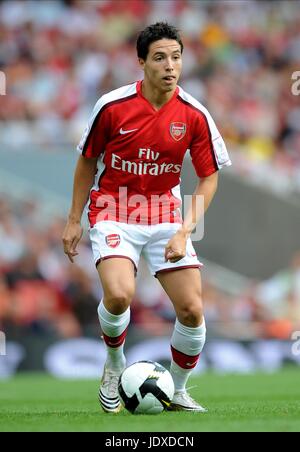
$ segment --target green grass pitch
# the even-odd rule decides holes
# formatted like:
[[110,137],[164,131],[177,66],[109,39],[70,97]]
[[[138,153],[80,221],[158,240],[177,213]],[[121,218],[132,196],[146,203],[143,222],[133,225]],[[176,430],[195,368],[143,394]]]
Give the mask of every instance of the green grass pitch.
[[164,413],[157,415],[132,415],[124,411],[117,415],[107,415],[100,410],[97,399],[98,381],[65,381],[57,380],[45,375],[20,375],[9,381],[0,382],[0,431],[91,431],[114,432],[183,432],[222,431],[300,431],[300,368],[284,370],[275,374],[235,375],[223,376],[209,373],[191,380],[191,386],[196,385],[191,391],[192,396],[210,409],[208,414],[185,413]]

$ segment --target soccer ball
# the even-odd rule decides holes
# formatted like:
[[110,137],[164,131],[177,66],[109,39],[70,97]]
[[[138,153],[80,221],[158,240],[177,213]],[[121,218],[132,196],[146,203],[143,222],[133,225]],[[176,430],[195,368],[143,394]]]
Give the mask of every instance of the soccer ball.
[[118,389],[120,398],[125,408],[133,414],[159,414],[169,406],[174,395],[174,383],[171,374],[161,365],[155,362],[149,361],[139,361],[126,368],[120,376]]

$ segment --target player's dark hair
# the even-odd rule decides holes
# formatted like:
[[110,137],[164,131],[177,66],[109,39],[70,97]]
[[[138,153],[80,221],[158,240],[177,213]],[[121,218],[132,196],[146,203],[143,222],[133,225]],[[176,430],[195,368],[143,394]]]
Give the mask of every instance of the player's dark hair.
[[149,50],[149,46],[154,42],[159,40],[164,39],[176,40],[180,45],[182,54],[184,48],[179,32],[177,28],[165,22],[158,22],[149,26],[142,31],[139,35],[137,39],[137,54],[140,59],[146,60]]

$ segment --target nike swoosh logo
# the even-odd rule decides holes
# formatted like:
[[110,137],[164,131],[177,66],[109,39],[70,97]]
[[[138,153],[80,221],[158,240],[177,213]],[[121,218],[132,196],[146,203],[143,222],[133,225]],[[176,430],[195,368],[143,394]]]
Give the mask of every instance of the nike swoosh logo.
[[195,364],[199,363],[198,362],[198,358],[197,361],[190,363],[186,363],[186,365],[190,367],[195,366]]
[[120,129],[120,134],[123,135],[134,132],[138,130],[136,127],[136,129],[128,130],[123,130],[123,128]]

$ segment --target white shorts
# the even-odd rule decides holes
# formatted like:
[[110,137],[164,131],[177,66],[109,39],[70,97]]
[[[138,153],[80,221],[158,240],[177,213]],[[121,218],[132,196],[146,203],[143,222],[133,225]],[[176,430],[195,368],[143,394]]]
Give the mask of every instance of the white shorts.
[[153,276],[157,276],[157,273],[170,271],[185,268],[200,268],[204,264],[200,264],[190,238],[187,243],[186,257],[175,263],[165,262],[165,248],[169,240],[181,226],[181,224],[175,223],[164,223],[153,225],[136,225],[110,221],[103,221],[96,224],[90,231],[90,235],[95,263],[96,267],[102,260],[117,257],[130,259],[134,265],[136,272],[138,267],[140,256],[142,255],[146,261],[150,271]]

